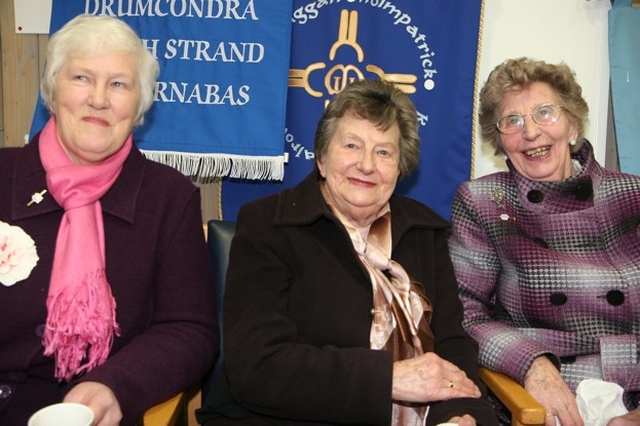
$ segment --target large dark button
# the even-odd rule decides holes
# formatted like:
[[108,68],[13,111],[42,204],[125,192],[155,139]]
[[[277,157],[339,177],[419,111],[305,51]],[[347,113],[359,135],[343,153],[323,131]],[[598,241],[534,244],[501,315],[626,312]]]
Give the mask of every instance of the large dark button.
[[613,306],[618,306],[624,303],[625,299],[625,297],[624,293],[619,290],[609,290],[611,291],[607,292],[606,297],[607,302]]
[[552,294],[551,293],[550,300],[551,304],[555,306],[559,306],[563,305],[567,302],[568,298],[567,295],[561,292],[557,292]]
[[590,199],[592,197],[593,193],[593,189],[591,183],[584,182],[579,184],[576,189],[576,199],[577,199],[581,201],[586,201]]
[[13,392],[11,387],[7,385],[0,385],[0,399],[5,399],[11,396],[12,392]]
[[536,237],[532,239],[536,244],[546,249],[548,248],[548,243],[544,240],[542,238]]
[[560,357],[560,360],[561,364],[573,364],[576,360],[576,356],[562,356],[564,357]]
[[527,197],[530,202],[535,203],[539,203],[543,201],[544,196],[542,192],[538,190],[532,190],[528,192]]

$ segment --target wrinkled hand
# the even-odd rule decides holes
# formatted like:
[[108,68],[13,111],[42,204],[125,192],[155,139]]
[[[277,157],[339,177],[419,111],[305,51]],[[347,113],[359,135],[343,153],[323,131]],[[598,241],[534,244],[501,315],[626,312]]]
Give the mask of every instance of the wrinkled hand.
[[460,426],[476,426],[476,422],[475,418],[470,415],[466,414],[461,417],[459,416],[452,417],[448,422],[449,423],[455,423],[459,425]]
[[[418,357],[395,362],[393,368],[392,399],[409,402],[427,402],[445,400],[464,397],[472,397],[477,398],[482,395],[473,381],[466,377],[465,373],[453,364],[441,358],[431,351]],[[449,383],[453,383],[453,387],[449,387]]]
[[612,418],[607,424],[607,426],[636,426],[640,425],[640,407],[624,415]]
[[93,411],[95,415],[94,426],[118,426],[122,418],[122,413],[119,404],[110,388],[98,382],[82,382],[71,389],[64,398],[64,402],[71,402],[80,403],[89,406]]
[[562,426],[585,426],[579,414],[575,397],[562,378],[559,371],[551,361],[545,356],[541,356],[535,359],[525,377],[524,384],[525,389],[543,406],[547,414],[545,426],[556,426],[556,415]]

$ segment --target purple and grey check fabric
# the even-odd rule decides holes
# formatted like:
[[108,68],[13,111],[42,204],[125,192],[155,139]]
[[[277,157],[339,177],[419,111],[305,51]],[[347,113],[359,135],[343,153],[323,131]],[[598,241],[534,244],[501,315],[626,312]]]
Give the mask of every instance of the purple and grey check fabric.
[[450,241],[451,254],[465,310],[464,324],[467,330],[480,344],[480,364],[515,378],[522,383],[526,372],[535,357],[546,354],[559,363],[564,378],[573,391],[584,378],[598,378],[619,383],[627,392],[628,401],[640,388],[639,344],[640,337],[640,177],[606,170],[595,161],[592,146],[585,140],[584,147],[572,157],[582,166],[571,178],[559,183],[531,181],[518,174],[510,163],[508,172],[500,172],[461,184],[451,207],[453,226]]

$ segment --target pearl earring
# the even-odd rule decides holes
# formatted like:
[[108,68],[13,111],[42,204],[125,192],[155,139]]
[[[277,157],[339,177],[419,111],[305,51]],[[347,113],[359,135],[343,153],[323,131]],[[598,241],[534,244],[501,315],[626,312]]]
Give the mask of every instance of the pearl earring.
[[576,145],[576,141],[575,139],[571,139],[569,142],[569,145],[574,146]]

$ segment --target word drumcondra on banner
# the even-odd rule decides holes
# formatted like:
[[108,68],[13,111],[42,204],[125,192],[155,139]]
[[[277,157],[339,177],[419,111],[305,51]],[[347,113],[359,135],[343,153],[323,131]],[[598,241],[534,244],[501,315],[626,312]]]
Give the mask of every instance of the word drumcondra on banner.
[[180,18],[185,17],[192,17],[208,19],[256,19],[255,5],[253,0],[135,0],[86,0],[84,13],[98,15],[106,15],[123,17],[132,16],[164,17],[169,16]]

